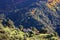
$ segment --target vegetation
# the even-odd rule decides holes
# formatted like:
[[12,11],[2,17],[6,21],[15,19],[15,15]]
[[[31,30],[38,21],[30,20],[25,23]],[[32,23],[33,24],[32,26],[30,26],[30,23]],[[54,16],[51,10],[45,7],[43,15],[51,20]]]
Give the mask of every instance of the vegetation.
[[[7,23],[4,25],[3,26],[3,20],[1,23],[0,21],[0,40],[59,40],[59,38],[57,34],[58,33],[54,33],[48,34],[46,30],[41,29],[43,30],[40,32],[34,27],[28,28],[23,28],[22,24],[21,26],[20,24],[19,28],[16,28],[14,25],[13,21],[12,21],[9,19],[8,21],[4,21],[5,22]],[[44,32],[46,31],[46,33]],[[1,19],[0,18],[0,20],[1,20]]]

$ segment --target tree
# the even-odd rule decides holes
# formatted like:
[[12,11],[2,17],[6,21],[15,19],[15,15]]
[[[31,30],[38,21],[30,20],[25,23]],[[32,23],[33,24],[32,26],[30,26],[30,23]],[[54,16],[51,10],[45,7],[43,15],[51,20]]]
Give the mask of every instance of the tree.
[[45,33],[43,34],[47,33],[47,29],[42,28],[42,29],[39,30],[40,33]]
[[0,23],[2,23],[4,18],[5,18],[5,15],[4,14],[0,14]]
[[31,27],[32,32],[33,31],[38,30],[34,27]]
[[7,22],[8,27],[15,28],[14,23],[11,19],[8,19]]
[[23,26],[21,25],[19,25],[19,29],[22,31],[23,30]]

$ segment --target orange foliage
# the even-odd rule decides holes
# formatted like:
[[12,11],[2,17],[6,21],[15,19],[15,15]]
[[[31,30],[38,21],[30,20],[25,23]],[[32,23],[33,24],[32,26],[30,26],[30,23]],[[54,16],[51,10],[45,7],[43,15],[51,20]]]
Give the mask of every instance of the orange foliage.
[[32,10],[31,12],[34,16],[34,14],[36,10]]
[[59,3],[60,3],[60,0],[48,0],[48,3],[46,5],[50,8],[54,6]]

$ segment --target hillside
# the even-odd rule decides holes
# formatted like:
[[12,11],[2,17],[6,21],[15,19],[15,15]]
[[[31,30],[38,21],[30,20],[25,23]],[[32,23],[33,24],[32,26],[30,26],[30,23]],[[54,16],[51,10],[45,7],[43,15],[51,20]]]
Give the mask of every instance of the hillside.
[[[50,36],[51,33],[53,33],[53,34],[56,32],[57,33],[57,37],[59,35],[60,36],[60,4],[59,1],[56,0],[50,1],[50,0],[46,1],[46,0],[31,0],[30,2],[29,0],[19,0],[17,1],[17,0],[14,1],[14,0],[6,0],[6,1],[4,1],[2,0],[2,1],[0,1],[0,21],[2,21],[1,23],[1,26],[3,28],[4,32],[6,31],[7,32],[7,30],[10,30],[8,31],[9,34],[8,35],[12,35],[10,34],[11,33],[13,32],[12,29],[18,32],[17,33],[19,32],[17,30],[19,30],[20,33],[20,30],[19,30],[19,25],[22,25],[25,28],[35,27],[38,31],[41,31],[41,29],[46,29],[48,31],[45,34],[48,34],[46,36],[49,35]],[[40,37],[40,36],[43,35],[43,38],[41,40],[45,40],[43,39],[45,35],[44,34],[42,34],[41,35],[39,34],[39,35],[34,35],[34,37],[31,37],[34,38],[36,40],[35,37],[39,40],[39,38],[36,37]],[[8,26],[6,30],[4,26]],[[7,23],[7,21],[10,21],[11,23]],[[23,31],[21,31],[23,33],[22,35],[25,34]],[[11,26],[14,28],[10,29]],[[46,40],[50,40],[50,38],[49,39],[46,39]],[[18,40],[20,36],[18,37]],[[52,36],[51,38],[55,36]],[[15,39],[15,37],[14,38],[13,40]],[[11,20],[13,21],[11,22]],[[17,30],[15,30],[17,28]],[[14,34],[16,33],[14,32]],[[15,36],[15,35],[13,35],[13,36]],[[27,37],[29,39],[29,37]],[[59,40],[58,38],[57,40]],[[33,40],[33,39],[30,39]],[[9,20],[9,19],[11,19]],[[11,24],[11,26],[10,25]],[[12,24],[14,24],[12,25]],[[2,20],[3,20],[3,21]],[[3,27],[2,26],[3,26]],[[12,31],[12,32],[11,31]],[[17,35],[18,35],[18,34]],[[20,35],[20,34],[19,34]],[[2,36],[2,35],[1,35]],[[10,38],[10,37],[9,37]],[[52,40],[52,39],[51,39]]]
[[[54,33],[49,34],[46,32],[43,31],[45,30],[41,31],[40,30],[40,34],[36,28],[31,29],[31,31],[28,27],[29,30],[24,30],[25,28],[24,29],[22,25],[18,26],[20,27],[18,28],[15,27],[13,22],[10,20],[5,22],[9,23],[6,25],[7,24],[3,25],[2,22],[4,21],[0,20],[0,40],[59,40],[59,37],[57,33],[56,32]],[[23,30],[23,31],[22,32],[22,30]]]

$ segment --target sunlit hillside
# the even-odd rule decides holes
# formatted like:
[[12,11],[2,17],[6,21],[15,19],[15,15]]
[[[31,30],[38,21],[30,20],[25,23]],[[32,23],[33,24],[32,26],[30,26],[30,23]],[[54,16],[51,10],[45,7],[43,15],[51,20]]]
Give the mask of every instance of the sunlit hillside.
[[[50,34],[46,32],[47,31],[42,29],[43,31],[40,30],[40,32],[38,32],[38,30],[36,28],[33,28],[31,30],[28,28],[30,31],[28,31],[28,30],[26,31],[26,30],[24,30],[23,26],[21,25],[19,26],[19,28],[16,28],[13,23],[14,22],[9,19],[9,21],[5,21],[6,22],[6,24],[4,24],[4,25],[2,24],[3,21],[2,20],[0,20],[0,40],[59,40],[59,37],[56,32]],[[7,23],[9,23],[7,24]],[[23,30],[23,31],[22,31]],[[45,31],[45,32],[44,32]]]

